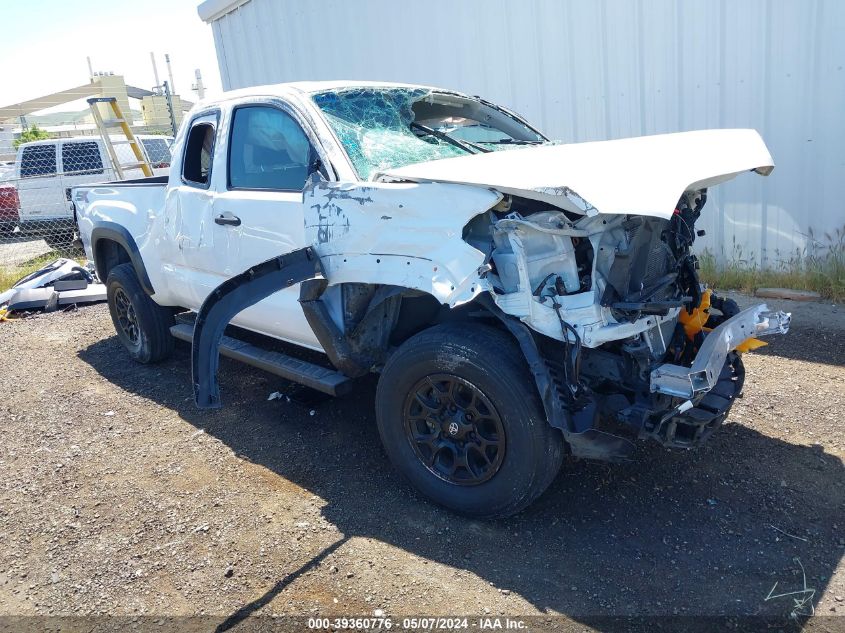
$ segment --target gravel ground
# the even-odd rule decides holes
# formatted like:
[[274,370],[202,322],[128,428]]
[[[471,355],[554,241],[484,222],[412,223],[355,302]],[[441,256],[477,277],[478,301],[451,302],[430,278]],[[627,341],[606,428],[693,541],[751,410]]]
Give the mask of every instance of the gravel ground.
[[[205,614],[224,619],[256,614],[341,615],[363,614],[494,615],[562,614],[579,631],[597,615],[790,615],[796,595],[820,615],[845,615],[845,496],[843,470],[845,395],[845,311],[829,305],[769,301],[795,310],[792,332],[746,358],[746,396],[735,405],[729,422],[702,449],[681,453],[644,443],[631,463],[607,464],[569,460],[548,492],[528,510],[510,520],[480,522],[458,517],[427,502],[397,478],[381,450],[373,416],[374,381],[366,381],[353,396],[309,405],[266,399],[271,392],[291,388],[279,379],[224,359],[220,367],[224,409],[199,412],[192,403],[188,346],[179,346],[173,359],[157,366],[132,365],[117,341],[105,305],[0,323],[2,401],[0,405],[0,615],[93,614],[171,616]],[[806,573],[806,593],[765,600],[776,582],[776,593],[803,591],[802,566]],[[841,631],[844,618],[826,621]]]

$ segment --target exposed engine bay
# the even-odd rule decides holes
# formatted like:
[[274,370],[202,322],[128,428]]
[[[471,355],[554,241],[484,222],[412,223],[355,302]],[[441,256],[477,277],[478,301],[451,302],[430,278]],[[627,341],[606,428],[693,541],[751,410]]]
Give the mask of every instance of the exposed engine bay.
[[535,329],[550,337],[563,340],[561,321],[576,330],[569,337],[576,335],[586,347],[596,347],[606,342],[642,332],[659,323],[674,321],[682,305],[697,305],[700,299],[695,258],[689,251],[695,236],[693,228],[707,194],[702,192],[694,208],[682,197],[679,210],[671,220],[645,216],[601,215],[573,217],[562,210],[551,210],[542,203],[505,197],[485,218],[478,218],[469,225],[465,240],[488,255],[491,270],[488,276],[499,306],[507,313],[529,320]]
[[[686,368],[693,364],[709,332],[741,313],[735,301],[715,296],[699,282],[697,260],[691,249],[698,233],[694,227],[708,198],[706,189],[684,193],[670,219],[642,216],[609,215],[577,216],[533,200],[506,196],[488,213],[473,220],[465,229],[464,240],[485,253],[494,302],[504,312],[530,324],[539,354],[551,374],[550,388],[559,402],[563,419],[560,423],[576,454],[580,445],[572,439],[583,435],[585,456],[625,457],[637,437],[651,437],[668,446],[688,447],[703,440],[723,422],[734,398],[740,395],[745,375],[741,358],[732,346],[719,360],[715,379],[698,389],[664,387],[658,380],[662,367]],[[789,315],[770,315],[763,306],[748,333],[748,349],[762,344],[753,335],[787,331]]]

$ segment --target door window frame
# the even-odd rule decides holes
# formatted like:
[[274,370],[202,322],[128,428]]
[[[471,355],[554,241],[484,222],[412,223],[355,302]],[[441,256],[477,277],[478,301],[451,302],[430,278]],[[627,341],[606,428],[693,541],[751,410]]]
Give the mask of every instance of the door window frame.
[[[209,190],[211,186],[215,160],[214,160],[218,142],[218,137],[220,117],[220,109],[214,109],[199,113],[192,117],[188,126],[182,149],[182,155],[180,163],[180,179],[182,184],[193,188]],[[213,137],[211,151],[211,158],[207,178],[205,183],[197,182],[185,178],[185,163],[187,156],[187,148],[191,133],[193,129],[197,125],[211,125],[213,132]],[[214,121],[201,119],[209,119],[213,116]]]
[[336,180],[336,173],[329,162],[325,151],[319,142],[318,138],[307,123],[298,114],[295,109],[283,102],[277,101],[253,101],[240,103],[232,107],[229,116],[229,128],[227,136],[226,159],[226,191],[255,191],[293,193],[302,193],[308,180],[308,176],[301,189],[235,187],[231,185],[230,168],[231,162],[232,140],[234,129],[234,121],[237,110],[246,108],[265,107],[277,110],[290,117],[300,128],[307,138],[312,152],[316,153],[320,160],[324,171],[323,177],[327,176],[329,181]]

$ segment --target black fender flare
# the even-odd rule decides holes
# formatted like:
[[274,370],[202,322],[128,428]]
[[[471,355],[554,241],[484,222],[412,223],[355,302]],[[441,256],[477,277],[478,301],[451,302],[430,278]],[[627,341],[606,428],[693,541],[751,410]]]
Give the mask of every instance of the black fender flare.
[[318,276],[322,271],[319,258],[310,246],[264,261],[225,281],[210,293],[201,306],[195,321],[192,343],[192,378],[195,401],[198,408],[219,408],[221,404],[217,371],[219,363],[219,345],[225,329],[233,317],[246,308],[255,304],[279,290]]
[[91,233],[91,247],[98,276],[104,284],[106,280],[104,256],[97,247],[98,243],[102,240],[112,241],[120,245],[127,253],[142,287],[148,295],[153,295],[155,292],[148,275],[139,250],[135,240],[126,228],[114,222],[101,221],[96,223]]

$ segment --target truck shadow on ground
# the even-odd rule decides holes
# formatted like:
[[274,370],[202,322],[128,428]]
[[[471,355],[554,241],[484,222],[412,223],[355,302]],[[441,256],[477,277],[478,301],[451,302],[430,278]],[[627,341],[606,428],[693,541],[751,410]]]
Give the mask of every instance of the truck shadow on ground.
[[[607,630],[596,617],[626,615],[762,615],[786,618],[795,607],[794,596],[764,601],[776,581],[779,592],[804,590],[800,565],[806,570],[808,591],[796,597],[809,597],[799,615],[808,614],[840,562],[842,549],[843,463],[820,447],[787,443],[738,424],[727,424],[701,450],[673,453],[655,445],[643,445],[632,463],[608,464],[569,460],[547,493],[526,511],[505,521],[483,522],[457,516],[426,501],[399,478],[388,462],[380,444],[372,411],[375,380],[365,380],[352,396],[318,404],[315,415],[295,404],[266,400],[268,394],[280,388],[280,379],[223,359],[220,372],[224,409],[210,412],[196,409],[191,398],[189,348],[180,345],[174,359],[158,366],[134,366],[131,370],[115,336],[80,352],[80,357],[110,382],[175,410],[185,421],[224,442],[238,454],[315,493],[326,502],[321,513],[345,536],[298,569],[281,570],[279,579],[263,595],[232,614],[220,627],[222,631],[261,609],[303,573],[316,566],[350,537],[374,538],[424,558],[471,572],[500,590],[521,596],[542,612],[557,612]],[[435,614],[454,615],[446,603]]]

